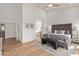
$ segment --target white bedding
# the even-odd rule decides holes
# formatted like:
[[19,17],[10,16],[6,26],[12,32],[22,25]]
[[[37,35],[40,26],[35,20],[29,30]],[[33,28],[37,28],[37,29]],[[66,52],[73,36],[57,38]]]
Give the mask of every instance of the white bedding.
[[66,36],[71,39],[71,34],[61,34],[55,33],[51,33],[49,34],[56,35]]

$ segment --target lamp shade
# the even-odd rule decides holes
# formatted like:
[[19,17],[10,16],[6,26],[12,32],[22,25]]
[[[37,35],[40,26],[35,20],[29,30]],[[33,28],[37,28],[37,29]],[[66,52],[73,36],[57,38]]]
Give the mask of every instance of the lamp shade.
[[79,30],[79,27],[76,29]]

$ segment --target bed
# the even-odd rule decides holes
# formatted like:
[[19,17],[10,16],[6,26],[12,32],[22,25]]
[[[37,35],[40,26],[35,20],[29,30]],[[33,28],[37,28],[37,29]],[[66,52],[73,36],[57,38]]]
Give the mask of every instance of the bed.
[[45,40],[53,44],[54,42],[55,48],[61,47],[65,47],[67,50],[70,45],[72,40],[71,41],[72,35],[72,23],[68,23],[70,24],[60,24],[52,25],[52,31],[51,29],[52,33],[46,33],[42,36],[48,38],[49,38],[51,39],[47,39]]

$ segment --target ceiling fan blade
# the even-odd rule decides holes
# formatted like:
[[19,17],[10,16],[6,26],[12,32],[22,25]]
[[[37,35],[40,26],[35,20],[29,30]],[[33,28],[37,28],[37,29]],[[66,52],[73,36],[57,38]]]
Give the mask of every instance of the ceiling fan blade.
[[54,7],[59,7],[61,5],[59,4],[53,4]]

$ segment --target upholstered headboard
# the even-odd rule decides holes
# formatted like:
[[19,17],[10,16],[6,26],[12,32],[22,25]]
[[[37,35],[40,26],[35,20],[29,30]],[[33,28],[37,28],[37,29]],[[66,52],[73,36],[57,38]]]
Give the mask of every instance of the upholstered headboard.
[[56,32],[54,31],[57,30],[62,30],[69,31],[69,35],[70,33],[72,38],[72,23],[67,23],[69,24],[60,24],[52,25],[52,33]]

